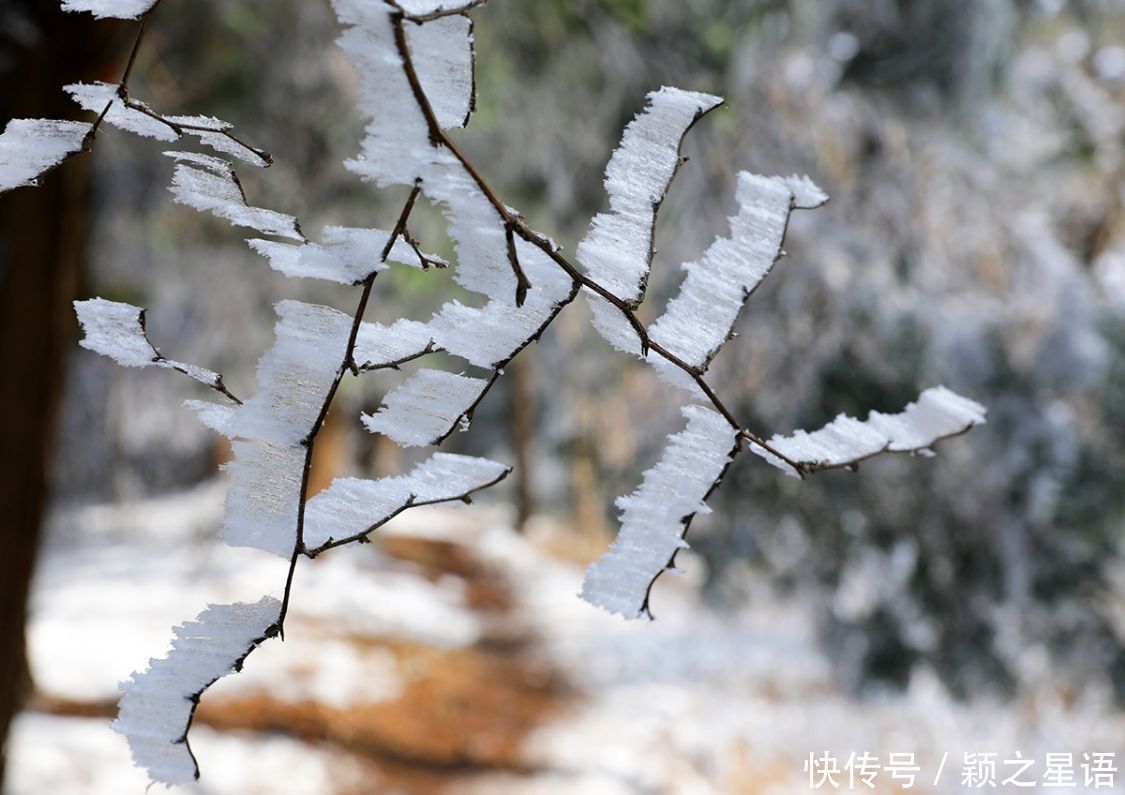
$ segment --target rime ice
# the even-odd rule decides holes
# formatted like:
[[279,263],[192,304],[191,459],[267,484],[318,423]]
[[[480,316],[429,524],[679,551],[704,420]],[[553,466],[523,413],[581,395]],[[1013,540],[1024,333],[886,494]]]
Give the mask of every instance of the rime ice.
[[720,97],[666,87],[649,94],[649,106],[626,127],[619,150],[615,151],[607,167],[605,182],[610,201],[610,211],[596,216],[586,237],[578,247],[577,256],[591,278],[623,301],[632,302],[642,298],[652,258],[654,229],[658,209],[680,164],[680,147],[685,135],[698,118],[723,103]]
[[12,119],[7,125],[0,137],[0,193],[19,187],[37,185],[36,180],[45,172],[58,165],[69,156],[82,150],[85,139],[92,129],[92,125],[87,123],[38,119]]
[[209,387],[217,387],[221,382],[220,375],[198,366],[165,359],[149,341],[144,328],[144,310],[128,304],[108,301],[98,298],[73,303],[85,336],[78,344],[87,349],[110,358],[120,365],[128,367],[158,367],[176,370]]
[[629,619],[648,616],[648,594],[653,581],[668,568],[677,551],[687,546],[683,538],[688,520],[697,513],[709,510],[703,502],[730,462],[736,433],[721,415],[704,407],[692,406],[682,410],[689,423],[685,430],[671,437],[660,463],[645,473],[641,486],[633,494],[618,500],[622,522],[620,533],[608,553],[589,567],[581,595],[588,602]]
[[256,229],[261,233],[302,241],[304,237],[293,216],[251,206],[247,202],[240,185],[229,163],[221,158],[184,152],[165,153],[177,161],[171,191],[176,202],[224,219],[235,225]]
[[188,783],[198,777],[198,769],[187,742],[186,736],[198,695],[218,679],[236,670],[250,651],[275,630],[282,604],[275,599],[266,597],[256,604],[211,605],[194,620],[175,628],[171,651],[165,658],[150,660],[149,667],[121,685],[122,695],[118,717],[111,727],[126,737],[136,765],[146,769],[153,781],[171,785]]
[[97,18],[134,19],[149,11],[157,0],[62,0],[62,7],[64,11],[79,12],[85,11],[91,13]]
[[492,485],[509,473],[510,467],[486,459],[452,454],[438,453],[406,475],[375,480],[347,478],[335,480],[328,489],[313,497],[308,503],[305,520],[304,539],[306,547],[315,550],[326,544],[363,535],[410,505],[452,501]]
[[[985,407],[961,396],[941,385],[923,391],[916,402],[909,404],[902,412],[889,415],[872,411],[865,423],[841,414],[824,428],[811,432],[800,430],[787,437],[775,436],[767,441],[770,446],[791,459],[814,469],[845,466],[881,452],[903,452],[924,451],[942,439],[957,435],[985,422]],[[750,445],[752,451],[790,474],[796,474],[790,465],[758,445]]]
[[383,406],[373,415],[363,415],[363,421],[368,430],[384,434],[403,447],[424,446],[435,443],[454,428],[460,418],[471,410],[489,385],[488,381],[442,371],[422,369],[385,397]]
[[[779,258],[791,210],[798,202],[789,179],[762,177],[744,172],[739,175],[737,194],[739,213],[730,219],[731,236],[718,238],[698,261],[683,265],[686,275],[680,291],[669,304],[665,312],[650,328],[650,338],[693,367],[704,368],[727,340],[747,298],[768,275]],[[807,178],[796,184],[805,203],[823,194]]]

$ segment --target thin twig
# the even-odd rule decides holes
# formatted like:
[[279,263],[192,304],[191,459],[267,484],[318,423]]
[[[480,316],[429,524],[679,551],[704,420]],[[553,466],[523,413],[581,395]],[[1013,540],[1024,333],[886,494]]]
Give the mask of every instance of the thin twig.
[[497,212],[504,223],[508,240],[508,259],[517,283],[516,294],[516,304],[521,307],[531,284],[519,261],[518,253],[512,235],[515,225],[521,221],[500,199],[456,144],[443,130],[424,90],[412,59],[404,25],[405,15],[400,6],[393,0],[384,0],[399,11],[391,17],[396,47],[402,60],[404,72],[417,102],[426,120],[431,144],[435,146],[444,146],[455,156]]
[[[124,99],[128,97],[128,84],[147,30],[149,18],[161,1],[157,0],[140,18],[138,32],[117,88],[117,94]],[[88,152],[88,147],[92,144],[97,132],[113,104],[115,100],[111,100],[98,116],[87,136],[84,150]]]
[[489,0],[472,0],[455,8],[440,8],[426,14],[408,14],[395,0],[388,0],[389,4],[393,5],[401,11],[404,18],[414,23],[419,24],[450,16],[466,16],[468,12],[485,4]]
[[[344,357],[326,395],[318,416],[308,434],[302,442],[306,450],[299,496],[295,543],[289,566],[278,622],[279,634],[284,641],[284,625],[288,610],[296,567],[301,555],[306,552],[304,545],[304,526],[308,497],[308,490],[316,439],[324,423],[345,374],[350,371],[355,372],[354,349],[378,271],[374,270],[363,283],[363,289],[352,322]],[[380,262],[385,262],[397,239],[403,232],[422,188],[417,183],[411,190],[392,233],[380,255]]]
[[[685,372],[695,381],[717,410],[738,433],[744,433],[743,426],[708,385],[701,370],[688,364],[659,344],[652,342],[646,329],[631,305],[583,273],[560,252],[551,241],[533,230],[503,202],[480,172],[442,128],[429,102],[413,64],[403,22],[407,17],[395,0],[384,0],[400,12],[391,16],[396,45],[403,62],[403,68],[427,125],[432,144],[444,146],[456,157],[504,222],[510,260],[517,277],[517,304],[521,304],[529,284],[516,256],[515,235],[536,246],[569,275],[575,284],[587,288],[612,304],[626,319],[637,335],[641,346],[641,355],[646,358],[652,351]],[[790,464],[790,459],[774,450],[767,444],[759,442],[763,447]],[[485,391],[495,382],[495,373]],[[791,462],[795,469],[802,470],[795,462]]]
[[467,501],[474,494],[492,487],[505,479],[511,472],[510,467],[492,481],[451,497],[426,501],[417,501],[412,494],[405,504],[397,508],[385,517],[362,531],[342,539],[337,540],[333,539],[311,550],[305,550],[304,554],[311,559],[316,557],[328,550],[349,544],[363,541],[369,535],[383,526],[399,515],[412,508],[462,501]]

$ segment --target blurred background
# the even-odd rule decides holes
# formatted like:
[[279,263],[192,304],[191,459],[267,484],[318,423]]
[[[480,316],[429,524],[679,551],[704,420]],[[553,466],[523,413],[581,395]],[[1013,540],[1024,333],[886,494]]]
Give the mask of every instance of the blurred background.
[[[571,252],[605,199],[601,172],[625,125],[661,84],[724,95],[728,105],[695,128],[684,150],[689,157],[662,212],[649,320],[678,286],[679,267],[729,228],[736,172],[807,173],[833,197],[827,208],[794,216],[785,258],[756,295],[712,372],[715,391],[762,436],[818,426],[842,412],[893,411],[939,382],[988,406],[988,425],[940,446],[936,459],[889,458],[798,482],[757,460],[740,460],[692,532],[681,578],[664,577],[654,592],[655,625],[632,626],[600,614],[575,598],[583,566],[602,552],[617,528],[613,499],[632,490],[680,423],[677,396],[590,331],[585,307],[575,304],[520,358],[449,449],[520,464],[517,474],[467,508],[409,512],[371,546],[340,549],[298,574],[290,639],[266,646],[204,700],[192,739],[204,773],[196,793],[774,793],[808,791],[807,754],[915,752],[921,792],[960,792],[963,753],[1034,756],[1038,780],[1046,752],[1073,753],[1074,791],[1085,791],[1083,753],[1125,751],[1125,211],[1125,8],[1119,0],[544,0],[530,5],[494,0],[476,12],[478,112],[458,140],[507,202]],[[0,201],[4,571],[0,719],[27,704],[8,732],[5,794],[142,792],[145,780],[108,724],[119,681],[166,649],[171,627],[212,603],[277,590],[277,562],[217,545],[227,448],[180,406],[196,387],[165,372],[127,371],[79,348],[69,299],[96,295],[148,307],[150,336],[166,355],[221,371],[236,394],[252,392],[255,360],[272,341],[273,303],[291,296],[352,310],[350,291],[277,275],[227,225],[170,202],[171,165],[159,144],[105,129],[93,154]],[[364,123],[352,107],[358,79],[333,41],[340,31],[327,2],[166,0],[155,15],[132,81],[132,94],[167,113],[207,113],[235,123],[240,137],[274,154],[273,168],[238,172],[254,204],[296,214],[313,237],[326,224],[390,227],[403,197],[358,183],[340,164],[356,152]],[[62,15],[40,0],[9,0],[0,7],[0,114],[73,116],[60,86],[82,79],[117,80],[136,27]],[[317,447],[314,490],[340,475],[396,475],[413,459],[357,422],[404,374],[348,379]],[[447,273],[394,271],[380,277],[368,319],[425,318],[457,291]],[[430,250],[451,256],[436,210],[422,206],[416,231]],[[883,774],[878,791],[906,788]]]

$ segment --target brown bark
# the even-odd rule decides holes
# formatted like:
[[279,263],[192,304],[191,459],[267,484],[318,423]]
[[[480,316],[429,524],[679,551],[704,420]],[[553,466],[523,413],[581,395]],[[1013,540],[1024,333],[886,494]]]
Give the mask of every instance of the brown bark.
[[[46,177],[41,188],[22,188],[0,197],[0,451],[0,544],[6,552],[0,558],[0,740],[5,743],[10,725],[30,687],[24,636],[27,599],[37,552],[47,493],[54,425],[61,393],[66,355],[76,335],[70,302],[79,295],[88,225],[89,158],[81,155]],[[115,26],[94,26],[87,15],[63,15],[54,3],[34,0],[17,3],[43,34],[27,46],[0,41],[9,60],[0,97],[0,121],[24,117],[63,118],[74,115],[75,108],[61,91],[61,85],[91,76],[91,65],[98,63],[97,51]],[[4,780],[4,753],[0,745],[0,783]]]

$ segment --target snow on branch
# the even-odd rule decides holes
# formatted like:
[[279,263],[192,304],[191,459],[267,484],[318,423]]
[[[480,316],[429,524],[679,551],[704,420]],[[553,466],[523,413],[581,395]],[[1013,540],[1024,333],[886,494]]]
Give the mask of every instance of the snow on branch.
[[445,129],[466,127],[475,105],[474,54],[472,32],[473,23],[467,16],[450,15],[408,28],[407,39],[411,50],[420,54],[416,67],[420,83],[440,126]]
[[420,268],[431,266],[445,267],[449,264],[437,256],[421,253],[401,234],[393,236],[393,243],[385,259],[379,255],[392,241],[392,233],[374,229],[335,227],[326,227],[323,234],[324,244],[309,242],[299,246],[260,239],[248,240],[250,247],[267,258],[273,269],[293,278],[316,278],[347,285],[360,285],[373,274],[386,269],[388,262]]
[[352,318],[332,308],[288,300],[277,303],[276,310],[280,318],[275,329],[276,343],[260,358],[257,369],[258,392],[246,401],[233,418],[232,427],[233,435],[291,445],[302,444],[314,427],[337,377],[346,354]]
[[505,287],[490,292],[491,300],[482,308],[467,307],[456,301],[446,304],[428,325],[437,347],[482,368],[493,369],[504,365],[533,338],[537,337],[574,295],[574,282],[539,249],[521,239],[514,242],[525,273],[533,285],[522,305],[517,303],[510,269],[505,258],[494,273],[506,283]]
[[635,305],[643,296],[653,256],[655,226],[657,214],[681,162],[680,150],[684,137],[697,120],[724,102],[720,97],[665,87],[649,94],[649,105],[626,128],[620,147],[615,151],[607,167],[605,182],[610,201],[610,211],[596,216],[586,237],[578,247],[577,256],[591,278],[625,303]]
[[489,487],[504,479],[511,471],[511,467],[485,459],[453,454],[438,453],[405,475],[374,480],[347,478],[334,480],[329,488],[313,497],[308,504],[305,517],[304,542],[308,555],[314,556],[330,548],[361,539],[409,507],[468,499],[471,494]]
[[361,323],[353,354],[353,362],[359,370],[372,370],[396,367],[434,350],[431,328],[428,324],[406,319],[400,319],[389,325],[367,322]]
[[146,770],[153,781],[171,786],[188,783],[198,778],[199,771],[186,736],[201,694],[217,680],[241,669],[243,660],[263,641],[277,634],[281,602],[266,596],[256,604],[211,605],[195,619],[175,628],[171,652],[164,658],[150,660],[149,667],[120,685],[122,692],[118,717],[111,727],[126,737],[135,763]]
[[130,98],[122,84],[96,82],[71,84],[63,88],[82,109],[99,114],[99,120],[125,131],[166,142],[179,141],[185,133],[197,136],[200,142],[221,153],[231,155],[256,166],[264,167],[272,164],[272,158],[268,153],[245,144],[232,133],[233,126],[221,120],[206,116],[164,116],[143,102]]
[[827,196],[806,178],[763,177],[743,172],[738,177],[737,199],[740,213],[730,219],[731,236],[718,238],[707,250],[699,261],[685,264],[686,276],[678,295],[671,300],[664,313],[649,328],[650,341],[657,343],[693,368],[704,370],[724,343],[729,339],[738,316],[749,297],[768,275],[782,254],[782,248],[792,208],[813,209],[827,201]]
[[137,19],[150,11],[158,0],[62,0],[62,10],[73,12],[90,12],[97,18]]
[[232,478],[227,493],[221,538],[230,546],[260,549],[286,559],[291,558],[298,538],[297,528],[303,490],[303,474],[307,461],[307,450],[299,445],[286,445],[264,440],[235,438],[231,443],[233,459],[222,467]]
[[158,367],[176,370],[238,402],[225,388],[221,375],[198,366],[164,358],[147,337],[145,326],[145,310],[132,305],[98,298],[73,303],[85,336],[79,343],[82,347],[112,359],[120,365],[128,367]]
[[826,426],[813,432],[799,431],[787,437],[775,436],[769,440],[769,446],[799,464],[799,470],[757,444],[749,445],[752,451],[787,473],[794,475],[822,470],[856,466],[862,461],[884,452],[897,453],[907,452],[924,454],[938,442],[964,433],[974,427],[985,423],[986,408],[942,386],[924,390],[916,402],[911,403],[900,413],[888,415],[872,411],[866,421],[860,421],[842,414]]
[[689,423],[686,429],[671,437],[660,463],[646,473],[639,489],[631,495],[618,500],[622,522],[620,533],[607,554],[589,567],[581,594],[585,601],[629,619],[651,617],[648,605],[650,590],[656,579],[671,567],[677,552],[688,545],[683,537],[694,514],[710,511],[704,501],[719,481],[732,460],[738,434],[721,415],[705,407],[689,406],[682,410]]
[[305,238],[295,217],[270,210],[250,206],[234,171],[228,162],[220,158],[188,152],[165,152],[177,161],[171,191],[176,202],[224,219],[237,226],[253,228],[262,233],[304,242]]
[[403,447],[417,447],[435,444],[451,432],[474,407],[492,382],[438,370],[424,369],[419,371],[385,397],[381,408],[373,415],[363,414],[362,421],[369,431],[385,435]]
[[0,193],[24,186],[36,186],[38,178],[60,164],[69,157],[82,151],[93,127],[90,123],[39,119],[13,119],[8,123],[0,137]]
[[423,22],[447,16],[464,14],[477,7],[485,4],[489,0],[461,0],[461,2],[448,2],[448,0],[397,0],[393,4],[402,9],[409,19],[416,22]]

